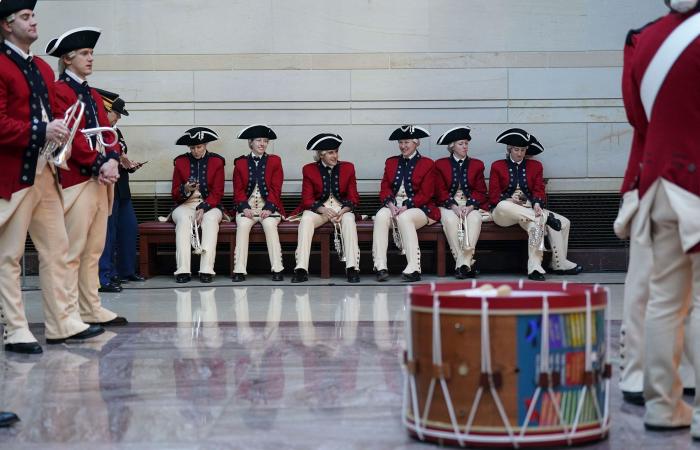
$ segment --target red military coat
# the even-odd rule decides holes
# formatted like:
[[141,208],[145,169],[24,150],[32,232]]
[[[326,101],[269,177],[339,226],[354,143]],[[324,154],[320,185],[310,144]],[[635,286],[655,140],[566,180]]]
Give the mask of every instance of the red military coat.
[[[433,197],[435,189],[435,173],[433,160],[423,156],[418,153],[409,162],[408,173],[404,175],[411,180],[406,189],[409,199],[404,205],[410,208],[421,208],[432,220],[440,221],[440,212],[438,207],[434,204]],[[381,182],[380,197],[381,203],[385,205],[389,202],[394,202],[396,194],[400,188],[400,180],[404,170],[400,165],[402,157],[401,155],[391,157],[386,160],[384,174]]]
[[487,192],[484,174],[485,167],[481,160],[467,157],[463,164],[466,164],[466,174],[464,166],[459,174],[460,167],[452,155],[435,161],[436,177],[435,198],[437,205],[448,208],[456,204],[453,198],[460,186],[460,177],[464,177],[462,183],[466,182],[467,189],[464,193],[467,198],[467,205],[471,205],[475,208],[488,210],[488,201]]
[[223,198],[225,174],[224,172],[225,158],[215,153],[207,151],[201,159],[195,159],[189,152],[177,156],[174,160],[174,167],[172,181],[172,197],[177,205],[184,203],[189,197],[185,191],[185,185],[191,177],[199,182],[199,189],[203,201],[197,208],[207,211],[212,208],[223,209],[221,202]]
[[[640,116],[640,128],[644,133],[644,144],[639,148],[633,149],[634,153],[630,158],[630,165],[635,165],[637,160],[642,162],[639,185],[640,197],[660,177],[673,183],[696,196],[700,196],[700,126],[700,90],[695,88],[700,78],[700,40],[696,39],[683,52],[668,73],[657,95],[652,111],[651,122],[647,123],[638,89],[630,90],[628,102],[636,115]],[[670,33],[693,13],[683,14],[671,13],[648,26],[636,37],[631,65],[630,84],[640,86],[642,78],[651,60]]]
[[[282,188],[284,176],[281,158],[276,155],[264,153],[260,162],[260,172],[265,175],[257,179],[259,189],[261,194],[265,200],[265,207],[263,208],[274,212],[278,211],[283,216],[285,216],[285,211],[281,199]],[[234,207],[239,213],[250,207],[248,200],[254,191],[256,178],[255,175],[255,165],[250,154],[237,157],[234,162],[233,179],[233,189]]]
[[[31,88],[22,70],[12,59],[20,57],[16,53],[8,54],[9,48],[4,44],[0,44],[0,165],[0,198],[9,200],[13,193],[33,185],[39,154],[45,143],[46,123],[41,122],[41,111],[38,100],[33,100],[32,93],[39,90]],[[50,119],[57,116],[54,110],[56,105],[54,85],[54,74],[50,66],[39,57],[34,57],[33,62],[37,68],[48,97],[47,105],[51,111],[47,111]],[[32,118],[38,117],[38,121],[34,124]],[[33,116],[32,111],[38,112]]]
[[291,215],[301,214],[304,210],[310,210],[314,212],[325,203],[331,194],[340,201],[343,207],[349,207],[352,212],[358,206],[360,201],[358,192],[354,164],[340,160],[332,170],[330,176],[326,167],[321,162],[306,164],[302,170],[303,179],[301,203]]
[[[118,159],[121,151],[118,142],[113,146],[105,149],[105,155],[91,149],[88,139],[78,130],[89,128],[86,118],[87,112],[90,107],[88,102],[84,101],[86,110],[72,143],[71,156],[68,162],[69,170],[61,170],[61,184],[65,189],[81,183],[99,175],[100,167],[109,159]],[[66,74],[60,80],[56,82],[57,114],[62,117],[65,113],[78,99],[79,95],[73,88],[67,78]],[[101,96],[94,88],[90,88],[90,94],[96,106],[97,118],[97,127],[110,127]],[[105,135],[105,142],[113,141],[112,135]]]
[[520,166],[515,165],[508,157],[506,159],[494,161],[491,166],[489,184],[489,202],[492,208],[496,206],[500,201],[510,198],[516,189],[516,186],[519,182],[520,188],[532,204],[538,203],[543,207],[545,202],[545,188],[543,174],[543,166],[539,161],[532,159],[524,159]]

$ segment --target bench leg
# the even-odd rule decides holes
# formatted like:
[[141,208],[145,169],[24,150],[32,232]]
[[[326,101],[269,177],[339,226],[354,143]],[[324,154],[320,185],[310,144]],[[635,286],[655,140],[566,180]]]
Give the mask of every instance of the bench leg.
[[436,255],[437,259],[436,270],[438,277],[444,277],[446,273],[445,260],[446,240],[444,234],[441,233],[437,239],[436,250]]
[[150,263],[150,259],[151,255],[149,252],[150,248],[149,239],[144,235],[140,236],[139,251],[139,271],[141,275],[145,278],[151,278]]
[[326,279],[330,278],[330,239],[326,238],[321,240],[320,252],[321,278]]

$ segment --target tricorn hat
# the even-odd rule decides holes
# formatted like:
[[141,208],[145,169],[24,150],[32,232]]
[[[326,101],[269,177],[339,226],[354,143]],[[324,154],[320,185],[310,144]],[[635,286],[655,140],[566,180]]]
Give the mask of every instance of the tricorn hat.
[[524,130],[519,128],[511,128],[503,132],[496,138],[496,142],[502,144],[518,147],[528,147],[531,141],[530,138],[530,134]]
[[453,142],[461,140],[465,140],[470,141],[471,139],[470,132],[471,128],[467,126],[458,126],[447,131],[441,135],[438,139],[436,143],[438,145],[448,145]]
[[24,9],[34,10],[37,0],[0,0],[0,19],[4,19],[13,14]]
[[71,51],[86,48],[94,49],[101,33],[101,29],[93,27],[81,27],[67,31],[57,38],[52,39],[46,47],[46,53],[51,56],[59,57]]
[[270,140],[274,140],[278,137],[271,128],[266,125],[262,124],[255,124],[247,127],[243,129],[238,133],[237,138],[240,139],[247,139],[266,138]]
[[430,136],[429,132],[423,128],[417,126],[411,125],[403,125],[392,132],[389,138],[390,141],[399,140],[414,139],[418,139]]
[[334,150],[339,148],[343,141],[342,137],[338,134],[326,133],[320,133],[313,137],[307,144],[307,150],[315,151]]
[[219,138],[218,134],[209,128],[205,127],[195,127],[188,130],[176,141],[176,145],[181,145],[192,146],[206,143],[218,140]]
[[526,155],[530,155],[532,156],[537,155],[543,152],[544,148],[540,142],[536,139],[534,135],[530,135],[530,143],[528,148],[526,152]]
[[123,116],[128,116],[129,114],[125,107],[125,102],[120,98],[118,94],[98,88],[95,88],[101,96],[103,101],[104,106],[106,111],[113,111]]

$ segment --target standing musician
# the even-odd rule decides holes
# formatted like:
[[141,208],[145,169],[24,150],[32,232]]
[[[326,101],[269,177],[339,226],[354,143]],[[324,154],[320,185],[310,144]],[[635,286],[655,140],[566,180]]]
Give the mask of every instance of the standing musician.
[[[172,181],[172,196],[177,206],[172,212],[171,217],[176,226],[176,265],[175,279],[177,283],[188,283],[191,279],[191,255],[193,251],[201,255],[200,260],[199,278],[201,283],[209,283],[213,281],[215,260],[219,226],[223,216],[221,203],[224,192],[224,175],[225,158],[207,150],[207,143],[218,140],[217,132],[205,127],[195,127],[188,130],[176,141],[176,145],[187,145],[190,151],[175,157]],[[201,241],[198,233],[201,226]]]
[[237,137],[241,139],[247,139],[251,153],[235,158],[233,175],[234,205],[236,212],[236,236],[235,259],[232,281],[241,282],[245,280],[246,274],[250,231],[255,223],[260,222],[264,230],[271,267],[273,281],[283,281],[282,251],[277,227],[285,213],[281,200],[282,185],[284,177],[280,156],[265,153],[270,141],[277,138],[275,132],[266,125],[255,124],[247,127],[240,131]]
[[479,209],[487,209],[488,205],[483,161],[468,157],[468,153],[471,129],[467,126],[459,126],[446,131],[437,141],[437,145],[446,145],[451,156],[435,161],[436,177],[435,199],[440,208],[441,223],[456,263],[455,278],[460,279],[477,277],[473,257],[481,229],[482,219]]
[[405,125],[393,131],[389,138],[390,141],[398,141],[400,155],[391,157],[386,160],[383,178],[381,182],[380,201],[384,205],[375,215],[373,233],[373,255],[377,281],[388,281],[387,259],[388,235],[391,227],[394,227],[394,241],[406,255],[407,265],[401,274],[404,281],[412,282],[421,280],[420,249],[416,230],[440,220],[440,210],[433,202],[435,183],[434,161],[418,153],[421,138],[428,137],[429,133],[423,128],[411,125]]
[[343,141],[340,135],[328,133],[322,133],[313,137],[307,144],[307,150],[315,152],[314,158],[316,162],[305,165],[302,170],[303,179],[301,204],[291,215],[302,214],[298,231],[298,244],[296,252],[296,266],[292,283],[308,281],[308,265],[314,229],[330,221],[336,229],[336,250],[346,266],[346,272],[348,283],[359,283],[359,262],[360,256],[354,211],[360,205],[354,166],[351,162],[338,160],[339,148]]
[[[690,426],[693,439],[700,439],[700,396],[696,393],[693,409],[683,401],[681,381],[678,372],[686,332],[689,352],[696,374],[700,373],[700,240],[700,175],[700,150],[697,145],[700,116],[700,92],[694,88],[700,75],[700,6],[696,0],[666,0],[672,11],[646,27],[634,37],[634,50],[624,73],[630,77],[624,98],[626,107],[635,117],[635,129],[643,134],[643,144],[632,146],[623,189],[637,188],[640,200],[630,236],[638,245],[651,247],[652,261],[648,301],[644,321],[644,369],[643,378],[645,409],[644,423],[648,430],[663,431]],[[690,307],[689,330],[684,329],[683,323]]]
[[[80,133],[74,138],[67,170],[61,170],[61,183],[64,189],[65,223],[69,241],[67,286],[71,296],[78,300],[80,315],[85,322],[106,325],[127,325],[126,319],[103,307],[98,293],[99,285],[99,273],[98,266],[105,242],[108,217],[111,212],[113,184],[119,178],[118,169],[119,148],[113,132],[110,137],[84,136]],[[88,85],[86,78],[92,74],[93,50],[100,36],[100,29],[85,27],[70,30],[50,42],[46,49],[46,54],[59,58],[59,79],[56,83],[57,112],[62,115],[79,100],[85,104],[85,112],[80,125],[81,130],[110,126],[99,93]],[[100,150],[100,140],[113,143],[108,147]]]
[[119,178],[115,186],[112,213],[109,218],[105,248],[99,262],[100,270],[100,292],[121,292],[121,282],[144,281],[144,278],[136,273],[136,241],[138,233],[137,218],[132,204],[129,183],[129,174],[134,172],[144,164],[131,161],[127,155],[128,149],[121,130],[116,126],[121,117],[130,115],[125,107],[125,103],[117,94],[99,89],[95,89],[100,93],[110,126],[116,129],[119,140],[120,152]]
[[543,281],[545,272],[541,265],[544,251],[544,235],[548,235],[553,253],[551,267],[556,275],[576,275],[583,271],[582,267],[566,259],[568,248],[569,220],[563,216],[544,209],[545,197],[545,189],[542,165],[539,161],[525,157],[540,154],[544,149],[534,136],[519,128],[513,128],[505,131],[497,137],[496,142],[507,145],[506,159],[494,161],[491,167],[489,183],[489,196],[494,221],[497,225],[506,227],[518,224],[529,233],[528,258],[528,277],[532,280]]
[[2,253],[0,260],[0,321],[4,327],[3,338],[5,351],[32,354],[42,353],[42,349],[29,329],[25,313],[20,284],[20,261],[24,253],[27,231],[39,253],[41,285],[46,338],[48,343],[62,342],[68,339],[85,339],[104,332],[101,326],[88,326],[73,313],[78,309],[77,302],[66,292],[68,240],[65,229],[60,186],[57,180],[57,168],[42,155],[45,145],[62,145],[69,137],[69,131],[62,120],[54,120],[56,105],[53,71],[48,64],[31,53],[30,46],[38,39],[37,24],[33,11],[37,0],[5,0],[0,3],[0,111],[0,175],[0,246]]

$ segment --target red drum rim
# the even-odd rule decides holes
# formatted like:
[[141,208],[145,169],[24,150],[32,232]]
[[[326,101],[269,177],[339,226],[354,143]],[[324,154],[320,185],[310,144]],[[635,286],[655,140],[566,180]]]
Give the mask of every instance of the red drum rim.
[[481,310],[483,297],[460,294],[453,294],[452,291],[474,289],[488,284],[496,288],[506,284],[514,291],[533,291],[533,295],[517,296],[487,297],[489,310],[532,310],[541,309],[545,295],[551,309],[585,308],[589,297],[591,307],[595,309],[605,308],[607,304],[607,289],[599,285],[583,284],[575,284],[564,282],[501,281],[476,280],[467,282],[454,282],[423,284],[410,287],[409,293],[411,307],[432,308],[436,297],[440,303],[440,308],[462,310]]

